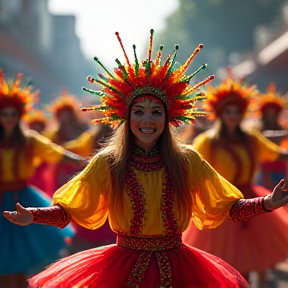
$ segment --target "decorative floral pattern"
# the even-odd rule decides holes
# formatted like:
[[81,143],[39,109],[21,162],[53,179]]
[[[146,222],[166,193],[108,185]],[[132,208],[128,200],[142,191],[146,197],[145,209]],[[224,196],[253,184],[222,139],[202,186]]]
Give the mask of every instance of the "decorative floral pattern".
[[128,188],[127,192],[131,200],[133,213],[133,217],[131,221],[130,231],[130,235],[118,235],[117,242],[119,246],[142,251],[132,271],[128,281],[130,282],[141,283],[152,257],[156,256],[161,280],[161,286],[166,287],[170,287],[172,282],[172,273],[166,250],[176,248],[182,243],[181,238],[181,234],[178,234],[177,224],[173,207],[175,194],[169,175],[164,170],[163,175],[163,186],[161,202],[161,214],[167,236],[142,236],[143,221],[146,209],[144,197],[145,193],[141,184],[138,180],[136,175],[133,169],[144,171],[157,171],[164,167],[159,149],[156,147],[149,153],[135,145],[132,150],[131,161],[131,165],[128,166],[128,170],[126,174],[126,184]]

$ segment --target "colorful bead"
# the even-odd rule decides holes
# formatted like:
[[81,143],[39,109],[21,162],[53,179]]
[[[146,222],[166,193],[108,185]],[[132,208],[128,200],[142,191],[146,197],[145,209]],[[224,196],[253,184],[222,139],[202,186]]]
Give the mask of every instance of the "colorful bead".
[[53,207],[33,208],[28,208],[28,210],[32,212],[33,216],[33,223],[52,225],[57,227],[62,228],[66,227],[70,222],[70,217],[67,213],[62,207],[58,206],[51,206]]
[[[166,236],[143,236],[142,231],[145,213],[146,213],[145,192],[133,169],[144,171],[158,171],[164,167],[159,149],[156,147],[149,153],[135,145],[132,150],[131,159],[126,174],[126,184],[128,188],[127,192],[131,200],[132,206],[133,216],[130,222],[130,228],[129,235],[123,234],[118,234],[117,241],[117,245],[126,248],[142,251],[139,256],[129,277],[128,282],[133,282],[137,284],[141,283],[147,268],[153,255],[157,258],[159,269],[161,283],[161,287],[170,287],[172,282],[172,272],[167,253],[163,252],[158,252],[179,247],[181,244],[181,234],[178,233],[177,222],[175,217],[174,206],[175,195],[169,174],[163,171],[163,187],[161,201],[161,215],[165,230]],[[157,252],[155,255],[151,252]]]
[[142,282],[152,257],[156,257],[159,269],[161,287],[166,288],[171,287],[172,281],[172,271],[167,252],[173,249],[178,249],[182,244],[181,234],[175,234],[172,236],[162,236],[158,235],[152,236],[133,236],[121,234],[119,233],[117,236],[117,245],[124,248],[129,249],[136,250],[141,252],[133,268],[128,280],[128,284],[132,282],[138,284]]
[[255,197],[257,198],[247,199],[241,199],[235,202],[233,206],[232,206],[230,210],[229,217],[232,220],[236,222],[239,221],[246,221],[258,215],[268,212],[264,205],[264,197]]

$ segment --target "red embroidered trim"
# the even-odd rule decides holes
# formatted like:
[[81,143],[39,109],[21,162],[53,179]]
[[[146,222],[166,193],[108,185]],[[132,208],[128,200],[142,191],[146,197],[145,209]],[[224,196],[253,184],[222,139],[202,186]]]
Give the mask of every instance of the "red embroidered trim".
[[[164,165],[161,159],[160,151],[155,148],[149,154],[139,147],[135,146],[132,150],[131,157],[131,161],[127,169],[125,182],[128,188],[127,192],[131,200],[132,206],[133,216],[130,222],[130,229],[129,236],[123,233],[118,235],[117,240],[117,244],[123,247],[142,251],[137,260],[128,280],[129,283],[133,282],[139,285],[142,281],[153,254],[152,251],[160,251],[170,249],[177,247],[182,243],[181,238],[181,234],[177,234],[178,229],[174,209],[175,193],[169,176],[164,170],[163,177],[163,184],[161,202],[161,215],[166,234],[170,236],[142,236],[142,230],[144,223],[144,216],[146,212],[146,205],[144,196],[145,192],[132,167],[139,170],[148,172],[162,169]],[[161,287],[170,287],[172,283],[172,272],[167,253],[163,252],[157,252],[155,255],[158,263],[161,282]]]
[[156,257],[159,268],[160,279],[161,287],[171,287],[172,283],[172,272],[167,251],[173,249],[179,248],[182,244],[181,234],[176,234],[169,236],[162,236],[158,235],[150,236],[130,236],[121,234],[117,234],[117,245],[124,248],[136,250],[141,252],[135,264],[128,280],[128,283],[134,282],[132,283],[140,284],[143,280],[145,273],[153,255]]
[[151,260],[152,254],[152,252],[141,252],[134,266],[128,279],[128,283],[133,283],[140,284],[143,280],[145,273]]
[[123,233],[118,233],[116,242],[118,246],[134,250],[142,251],[155,252],[171,250],[180,246],[182,242],[182,234],[178,233],[170,236],[155,235],[151,236],[144,236],[146,235],[139,236],[135,236],[127,235]]
[[160,252],[156,253],[156,256],[159,268],[160,276],[160,280],[161,286],[159,287],[166,287],[170,288],[172,284],[172,271],[171,266],[169,260],[168,254],[164,252]]
[[152,149],[152,151],[148,153],[146,151],[141,148],[134,145],[131,152],[131,166],[139,170],[148,172],[149,171],[155,171],[159,170],[164,167],[164,163],[162,162],[161,157],[160,151],[156,148]]
[[130,230],[129,234],[134,235],[141,235],[143,226],[143,220],[145,212],[145,206],[146,204],[143,196],[145,192],[144,191],[142,186],[139,182],[135,173],[130,165],[128,165],[128,168],[125,176],[126,176],[125,182],[128,188],[127,191],[129,198],[130,196],[132,206],[133,216],[130,222]]
[[264,203],[264,197],[255,197],[257,198],[247,199],[241,199],[235,202],[231,208],[229,214],[229,218],[234,221],[246,221],[258,215],[268,212],[269,211],[265,210]]
[[[161,156],[159,156],[156,158],[150,159],[146,157],[138,157],[134,155],[132,155],[131,160],[131,166],[139,170],[147,172],[151,171],[155,171],[159,170],[165,166],[161,160]],[[160,159],[156,162],[154,160],[156,159]]]
[[57,227],[62,228],[66,227],[70,222],[70,217],[68,214],[62,207],[58,206],[51,206],[53,207],[33,208],[28,208],[32,213],[34,218],[33,219],[33,223],[52,225]]
[[173,235],[178,232],[178,227],[175,215],[174,206],[174,201],[175,196],[174,189],[171,182],[170,175],[167,174],[169,173],[164,172],[163,175],[163,186],[161,204],[161,214],[163,222],[166,232],[166,234],[171,235]]
[[[236,170],[234,178],[234,179],[230,182],[237,186],[237,180],[242,176],[239,176],[243,174],[244,169],[246,169],[249,167],[244,167],[242,160],[233,148],[235,144],[234,142],[232,145],[229,142],[225,141],[220,141],[222,142],[212,143],[211,148],[211,164],[214,168],[215,166],[215,160],[213,156],[214,155],[216,155],[215,150],[217,146],[222,148],[225,149],[228,154],[232,157]],[[253,147],[254,147],[252,142],[250,136],[246,134],[246,137],[249,137],[245,142],[239,142],[238,145],[240,144],[243,145],[247,153],[250,160],[250,168],[249,166],[250,172],[250,181],[252,181],[255,170],[256,165],[255,156],[253,152]]]

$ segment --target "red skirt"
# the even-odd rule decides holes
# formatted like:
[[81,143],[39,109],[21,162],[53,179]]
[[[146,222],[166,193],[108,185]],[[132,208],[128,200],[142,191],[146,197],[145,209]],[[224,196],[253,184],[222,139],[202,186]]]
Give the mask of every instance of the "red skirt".
[[248,284],[237,271],[222,260],[210,254],[188,246],[181,242],[181,235],[178,234],[172,237],[164,236],[149,236],[143,237],[121,236],[117,236],[117,244],[87,250],[62,259],[48,267],[47,269],[28,280],[30,288],[73,288],[71,287],[108,288],[114,287],[121,288],[133,287],[146,288],[157,288],[161,287],[166,288],[170,287],[177,288],[247,288]]
[[[263,272],[268,268],[272,267],[279,262],[283,260],[287,257],[288,249],[288,214],[284,207],[270,213],[266,213],[258,216],[245,222],[234,222],[231,220],[227,220],[221,225],[215,229],[199,231],[192,222],[183,235],[183,242],[217,256],[221,258],[243,274],[253,271]],[[264,196],[270,193],[266,188],[254,185],[243,188],[239,187],[246,198],[251,198],[259,196]]]

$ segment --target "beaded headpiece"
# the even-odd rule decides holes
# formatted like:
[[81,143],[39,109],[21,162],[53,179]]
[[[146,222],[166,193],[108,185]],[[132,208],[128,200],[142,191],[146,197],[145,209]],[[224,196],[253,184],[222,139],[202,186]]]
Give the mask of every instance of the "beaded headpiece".
[[22,73],[18,73],[18,74],[15,80],[6,81],[4,77],[3,69],[0,69],[0,110],[7,107],[13,107],[17,110],[20,117],[24,115],[30,110],[31,110],[34,103],[38,100],[39,90],[32,92],[33,86],[21,84]]
[[241,108],[243,115],[246,111],[250,101],[257,93],[256,85],[248,86],[242,79],[238,79],[232,75],[231,70],[227,67],[227,77],[218,87],[208,86],[206,95],[207,99],[203,105],[204,110],[209,113],[209,118],[213,119],[220,116],[225,106],[230,104],[234,104]]
[[161,64],[163,46],[160,46],[155,60],[153,61],[151,57],[152,51],[154,30],[151,30],[148,52],[148,58],[143,61],[139,61],[137,57],[135,44],[133,45],[134,55],[134,64],[131,63],[127,55],[118,32],[116,32],[116,35],[124,54],[126,62],[122,65],[118,58],[116,62],[119,66],[113,70],[113,74],[108,71],[103,65],[97,57],[93,58],[105,71],[106,75],[99,74],[98,80],[89,75],[87,80],[91,83],[97,83],[100,87],[99,91],[83,88],[84,90],[101,97],[101,105],[88,108],[82,108],[83,111],[98,110],[104,114],[104,118],[100,119],[95,119],[94,122],[109,123],[116,126],[120,123],[125,120],[128,108],[135,98],[144,95],[150,95],[162,101],[166,106],[168,113],[169,122],[176,126],[183,122],[190,122],[196,118],[194,117],[206,114],[195,106],[196,102],[205,98],[203,92],[198,89],[214,78],[214,75],[192,86],[189,83],[192,78],[202,70],[206,68],[207,64],[203,65],[190,75],[184,75],[190,64],[198,52],[203,48],[202,44],[199,45],[185,63],[177,68],[175,64],[176,57],[179,46],[175,45],[174,52]]
[[288,102],[286,98],[282,95],[276,92],[276,85],[273,83],[272,83],[268,86],[267,91],[267,93],[265,94],[259,94],[259,96],[256,100],[260,111],[263,112],[265,108],[269,108],[267,107],[274,109],[278,112],[280,112],[287,106]]
[[78,111],[81,111],[81,106],[82,108],[81,102],[74,96],[70,94],[69,94],[68,90],[64,89],[58,98],[57,98],[53,101],[51,105],[47,105],[46,107],[47,111],[51,113],[57,118],[59,117],[60,113],[64,110],[68,110],[77,115]]

